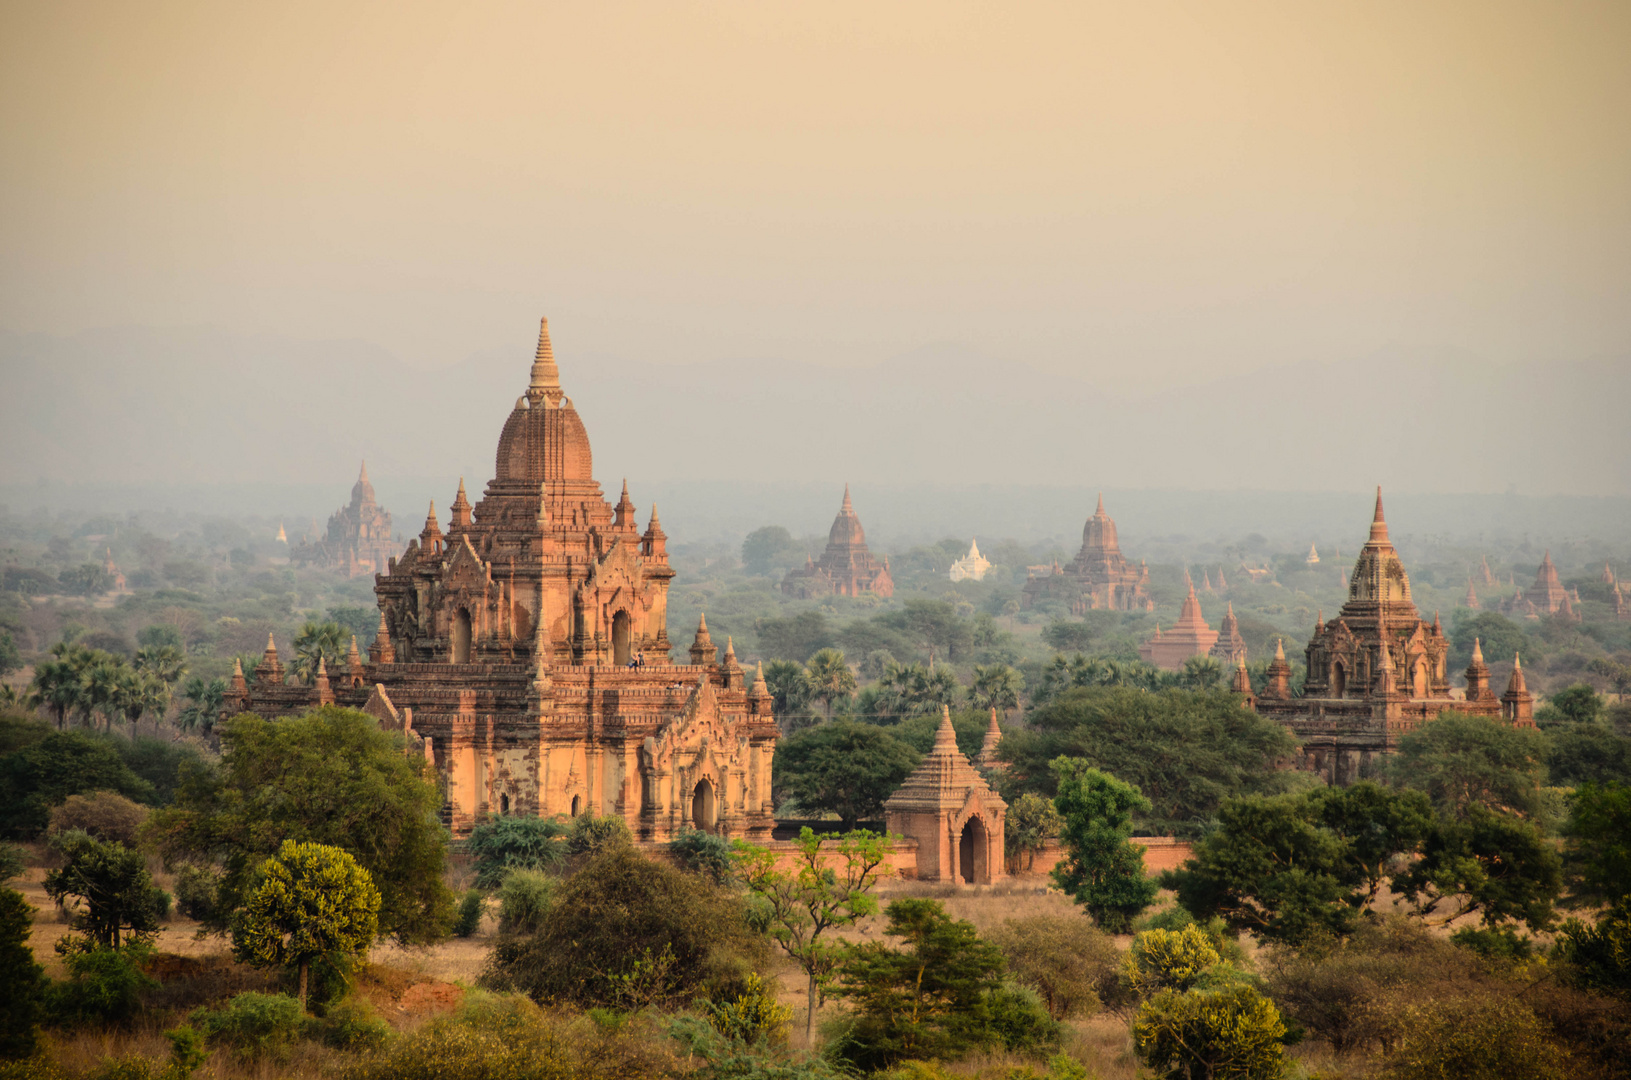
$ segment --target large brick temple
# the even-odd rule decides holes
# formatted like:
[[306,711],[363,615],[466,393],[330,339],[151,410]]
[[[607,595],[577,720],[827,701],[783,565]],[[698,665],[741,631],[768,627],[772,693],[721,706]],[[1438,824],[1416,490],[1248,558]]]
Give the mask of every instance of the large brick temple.
[[250,681],[235,672],[227,708],[277,716],[331,702],[365,709],[421,739],[445,787],[445,817],[460,836],[486,815],[619,814],[643,841],[666,841],[687,825],[730,837],[768,838],[773,828],[770,779],[778,731],[763,678],[749,678],[729,648],[721,660],[703,622],[683,664],[672,663],[666,617],[671,570],[655,506],[642,532],[626,486],[613,506],[593,477],[590,442],[582,420],[561,385],[545,319],[527,386],[502,426],[493,481],[473,506],[461,480],[444,532],[433,505],[422,532],[374,578],[382,624],[366,661],[354,646],[343,671],[320,670],[313,686],[288,685],[273,643]]
[[1106,514],[1101,493],[1095,512],[1084,525],[1082,547],[1069,565],[1062,568],[1055,564],[1050,572],[1032,576],[1027,581],[1022,592],[1022,607],[1029,608],[1048,598],[1065,602],[1073,615],[1079,616],[1090,610],[1154,611],[1154,604],[1147,592],[1149,573],[1146,565],[1134,566],[1120,552],[1115,522]]
[[1327,622],[1320,618],[1306,649],[1306,676],[1300,695],[1292,695],[1289,665],[1281,647],[1268,670],[1268,683],[1257,696],[1256,711],[1284,723],[1301,745],[1301,765],[1337,784],[1346,784],[1367,774],[1376,756],[1396,750],[1398,738],[1448,710],[1501,718],[1520,726],[1533,726],[1533,704],[1517,662],[1505,696],[1497,699],[1489,685],[1490,671],[1476,642],[1464,694],[1452,693],[1446,665],[1450,647],[1437,616],[1429,625],[1415,606],[1406,569],[1390,540],[1379,489],[1369,534],[1349,580],[1348,597],[1337,617]]
[[392,516],[379,505],[364,462],[359,477],[352,490],[350,502],[330,517],[325,534],[314,541],[302,544],[289,553],[292,562],[318,566],[354,577],[381,572],[398,549],[397,541],[393,538]]
[[853,507],[847,483],[841,507],[829,532],[828,543],[820,559],[807,559],[806,564],[789,571],[781,585],[784,594],[805,599],[834,595],[857,596],[867,592],[886,599],[893,595],[893,584],[886,558],[881,560],[872,554],[867,545],[864,531]]

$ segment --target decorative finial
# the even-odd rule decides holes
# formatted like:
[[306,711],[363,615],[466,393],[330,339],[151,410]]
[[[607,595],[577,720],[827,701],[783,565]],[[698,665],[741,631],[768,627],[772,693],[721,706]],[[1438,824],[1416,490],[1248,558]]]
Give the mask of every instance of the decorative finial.
[[540,336],[531,371],[531,378],[527,396],[532,401],[546,400],[553,404],[563,398],[559,380],[559,373],[553,353],[549,332],[548,320],[546,316],[540,320]]
[[1105,514],[1102,492],[1098,492],[1095,516],[1104,516]]
[[1377,490],[1375,509],[1369,537],[1370,542],[1388,542],[1388,532],[1384,515],[1381,489],[1378,485]]
[[1475,636],[1475,641],[1474,648],[1472,652],[1472,663],[1476,665],[1485,663],[1481,647],[1481,640]]
[[1275,660],[1282,661],[1286,659],[1283,647],[1283,638],[1277,638]]

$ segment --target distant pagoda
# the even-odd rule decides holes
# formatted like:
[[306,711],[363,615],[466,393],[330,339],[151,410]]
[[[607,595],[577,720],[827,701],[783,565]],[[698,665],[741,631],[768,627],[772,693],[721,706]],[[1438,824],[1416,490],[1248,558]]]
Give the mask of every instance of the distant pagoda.
[[879,561],[868,549],[864,531],[854,510],[847,483],[841,507],[829,532],[828,544],[819,561],[807,558],[805,566],[792,569],[783,580],[781,587],[784,594],[805,599],[832,595],[857,596],[867,592],[887,599],[894,594],[887,559]]
[[1106,514],[1101,493],[1095,511],[1084,526],[1082,547],[1070,564],[1062,568],[1054,563],[1050,572],[1032,575],[1024,586],[1021,603],[1026,609],[1046,600],[1062,600],[1073,614],[1080,615],[1090,610],[1154,611],[1154,604],[1147,592],[1149,577],[1147,565],[1134,566],[1120,552],[1115,522]]

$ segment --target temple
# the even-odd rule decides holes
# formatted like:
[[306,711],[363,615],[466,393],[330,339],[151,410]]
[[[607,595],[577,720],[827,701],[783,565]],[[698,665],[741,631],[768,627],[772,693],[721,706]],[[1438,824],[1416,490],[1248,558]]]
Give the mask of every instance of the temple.
[[991,563],[980,554],[976,541],[971,539],[971,546],[967,555],[951,565],[949,573],[950,580],[954,582],[968,580],[981,581],[991,567]]
[[831,595],[858,596],[867,592],[886,599],[894,594],[887,559],[881,561],[871,554],[866,543],[864,530],[854,510],[847,483],[841,507],[830,530],[828,544],[819,561],[807,558],[805,566],[793,568],[780,585],[784,594],[804,599],[812,599]]
[[1179,619],[1170,631],[1163,632],[1158,625],[1154,636],[1139,647],[1140,658],[1145,662],[1170,671],[1181,670],[1190,657],[1209,655],[1221,636],[1205,622],[1192,580],[1186,575],[1188,594],[1183,602]]
[[1030,608],[1046,600],[1059,600],[1067,604],[1072,614],[1079,615],[1094,609],[1154,611],[1154,604],[1147,592],[1149,577],[1147,566],[1134,567],[1120,552],[1115,523],[1105,512],[1101,493],[1094,515],[1084,525],[1082,547],[1070,564],[1062,569],[1055,563],[1050,572],[1029,577],[1023,589],[1021,607]]
[[326,534],[312,542],[301,544],[290,553],[291,562],[316,566],[353,577],[384,572],[389,559],[398,551],[398,543],[393,537],[391,515],[379,505],[364,462],[358,479],[352,490],[350,503],[329,518]]
[[1221,622],[1216,641],[1210,650],[1210,655],[1221,662],[1234,666],[1239,662],[1243,664],[1247,656],[1247,646],[1240,632],[1237,618],[1234,613],[1231,601]]
[[343,671],[320,670],[313,686],[289,685],[272,641],[251,682],[239,669],[233,676],[225,709],[276,716],[331,702],[364,709],[418,743],[437,771],[445,793],[444,820],[460,837],[489,815],[620,815],[642,841],[666,841],[688,826],[728,837],[767,839],[772,831],[771,768],[778,732],[763,675],[750,680],[729,648],[721,659],[702,621],[684,663],[672,663],[666,618],[671,569],[655,507],[642,532],[626,484],[616,505],[607,502],[592,474],[591,446],[583,422],[562,388],[545,319],[526,391],[515,403],[499,439],[494,478],[473,506],[461,481],[444,529],[433,504],[422,531],[374,577],[381,625],[366,662],[354,647]]
[[1575,604],[1577,600],[1562,585],[1557,571],[1547,550],[1539,567],[1534,582],[1527,591],[1519,590],[1502,608],[1507,613],[1535,619],[1555,614],[1570,620],[1576,618]]
[[[917,768],[884,803],[887,832],[917,839],[916,878],[923,881],[980,884],[990,884],[1004,876],[1005,816],[1007,805],[958,748],[948,708],[944,707],[933,747]],[[1000,735],[993,712],[992,730],[987,732],[987,745],[993,758]]]
[[1468,687],[1464,698],[1451,693],[1446,667],[1450,646],[1437,617],[1428,625],[1412,601],[1409,577],[1389,537],[1379,489],[1370,533],[1349,580],[1348,598],[1335,620],[1318,622],[1306,650],[1306,677],[1300,696],[1292,696],[1283,648],[1279,648],[1255,707],[1261,714],[1284,723],[1301,745],[1301,765],[1324,776],[1332,784],[1346,784],[1369,774],[1376,756],[1395,750],[1398,738],[1449,709],[1488,717],[1532,715],[1532,703],[1519,672],[1515,672],[1512,711],[1488,691],[1489,672],[1478,649],[1466,674]]

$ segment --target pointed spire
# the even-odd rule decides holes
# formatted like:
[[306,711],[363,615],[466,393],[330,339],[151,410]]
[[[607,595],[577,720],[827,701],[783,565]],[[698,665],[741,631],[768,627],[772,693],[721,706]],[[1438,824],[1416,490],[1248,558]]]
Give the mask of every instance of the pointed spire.
[[1105,512],[1102,493],[1102,491],[1098,493],[1095,516],[1104,516]]
[[1003,737],[998,718],[998,712],[995,706],[991,706],[989,724],[982,741],[982,745],[978,758],[980,765],[989,770],[1001,768],[1002,764],[996,757]]
[[1435,609],[1434,619],[1432,626],[1433,632],[1437,635],[1442,635],[1442,628],[1439,611]]
[[625,478],[622,485],[621,497],[614,508],[614,519],[613,528],[634,532],[637,528],[635,507],[630,497],[627,479]]
[[768,687],[764,675],[763,663],[761,659],[757,665],[756,673],[751,692],[753,696],[757,696],[762,695],[769,696]]
[[361,656],[358,644],[357,637],[353,634],[351,638],[347,659],[347,667],[348,673],[360,672],[362,665]]
[[958,753],[955,730],[952,724],[948,705],[942,705],[942,719],[937,729],[932,754]]
[[241,699],[248,694],[248,686],[240,658],[235,658],[234,669],[229,682],[228,695],[233,698]]
[[1286,658],[1283,647],[1283,638],[1277,638],[1275,660],[1285,662]]
[[540,320],[540,334],[534,361],[532,365],[530,383],[526,397],[532,402],[546,401],[553,406],[563,397],[560,385],[558,369],[554,358],[547,317]]
[[733,636],[728,635],[727,640],[727,646],[724,657],[724,666],[731,667],[737,666],[737,659],[734,650]]
[[455,529],[469,528],[472,523],[472,509],[466,493],[464,478],[460,476],[458,489],[451,508],[450,522],[449,529]]
[[1481,639],[1476,637],[1472,654],[1472,664],[1484,664],[1485,662],[1481,647]]
[[692,664],[700,666],[707,666],[715,664],[718,654],[717,648],[713,643],[709,634],[704,613],[699,618],[699,623],[694,640],[689,650]]
[[381,608],[375,640],[371,645],[369,651],[371,662],[378,664],[395,662],[395,653],[385,613]]
[[854,516],[854,511],[851,499],[849,486],[846,481],[840,513],[844,515]]
[[1378,485],[1373,520],[1370,527],[1369,543],[1389,543],[1389,537],[1384,515],[1381,487]]
[[369,478],[366,465],[366,460],[362,459],[358,483],[363,483],[365,484],[369,482]]

